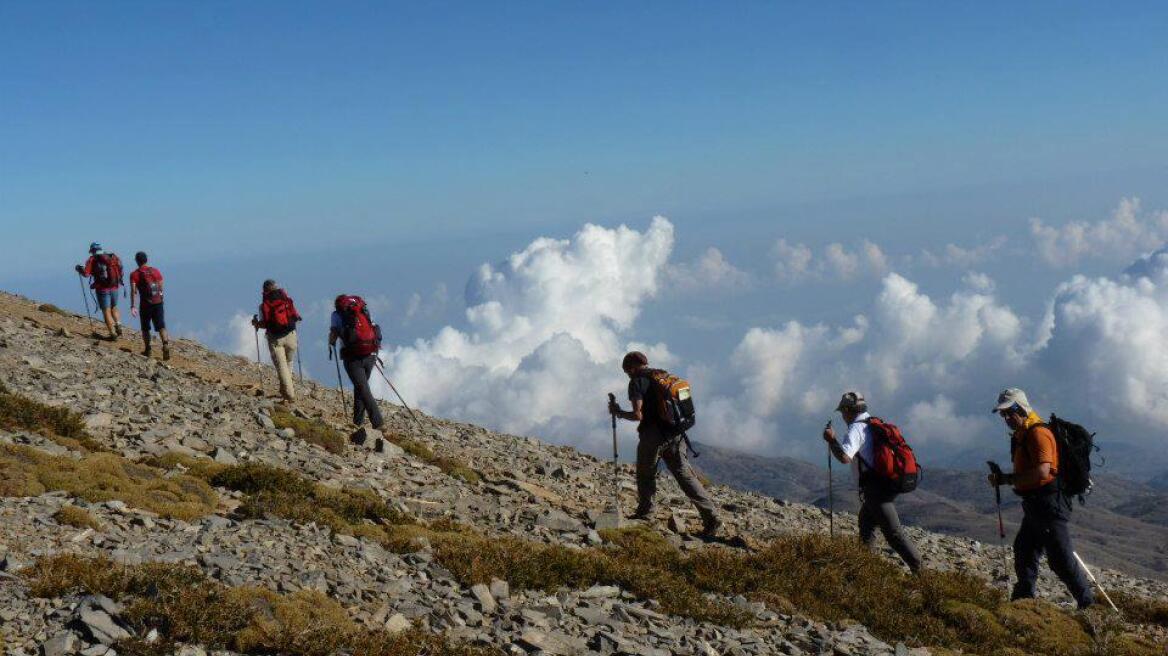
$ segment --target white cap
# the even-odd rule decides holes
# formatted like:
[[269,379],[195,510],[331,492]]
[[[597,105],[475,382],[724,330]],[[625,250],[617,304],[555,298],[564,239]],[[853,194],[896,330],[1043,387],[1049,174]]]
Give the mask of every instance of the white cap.
[[998,395],[997,401],[995,406],[990,412],[995,413],[1017,406],[1024,410],[1028,415],[1033,412],[1032,408],[1024,391],[1018,388],[1007,388]]

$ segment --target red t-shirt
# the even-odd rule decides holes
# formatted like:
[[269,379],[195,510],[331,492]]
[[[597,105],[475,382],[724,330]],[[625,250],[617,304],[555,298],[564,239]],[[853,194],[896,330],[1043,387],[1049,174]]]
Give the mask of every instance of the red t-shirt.
[[[143,265],[131,273],[129,281],[132,288],[138,290],[140,302],[144,305],[148,303],[154,304],[161,303],[162,287],[163,277],[160,271],[147,265]],[[150,278],[158,283],[158,301],[151,301],[152,292],[149,285]]]

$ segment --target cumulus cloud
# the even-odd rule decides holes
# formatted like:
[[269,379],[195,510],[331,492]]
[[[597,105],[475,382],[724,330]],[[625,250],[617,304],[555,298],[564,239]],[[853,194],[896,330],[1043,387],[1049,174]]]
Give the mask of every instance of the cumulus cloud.
[[735,291],[745,289],[751,285],[751,276],[728,261],[720,250],[714,247],[709,247],[694,262],[677,264],[667,268],[667,276],[672,286],[683,291],[701,291],[705,290],[726,291]]
[[936,399],[939,390],[961,395],[961,402],[1000,386],[1000,380],[1018,373],[1021,355],[1032,348],[1021,318],[994,298],[988,278],[976,278],[974,284],[938,301],[923,293],[915,283],[897,274],[887,274],[870,311],[841,326],[807,325],[792,320],[779,328],[751,328],[740,341],[730,360],[734,378],[715,383],[717,389],[740,389],[715,401],[706,412],[708,429],[729,444],[745,449],[779,445],[782,450],[797,455],[808,455],[800,450],[816,447],[814,441],[784,433],[782,427],[798,426],[805,432],[819,423],[845,389],[861,389],[879,410],[895,417],[917,405],[915,417],[936,444],[951,443],[970,432],[941,435],[934,420],[948,405]]
[[821,257],[817,259],[811,248],[802,243],[790,244],[784,239],[779,239],[772,248],[775,275],[779,280],[790,283],[805,280],[828,280],[847,281],[866,276],[880,276],[890,268],[887,256],[878,245],[865,239],[852,250],[838,242],[828,244],[824,249]]
[[1141,266],[1133,267],[1140,275],[1129,274],[1117,279],[1075,277],[1058,288],[1047,315],[1048,335],[1039,360],[1057,384],[1060,397],[1107,420],[1162,429],[1168,427],[1168,266],[1161,252],[1140,262]]
[[924,265],[935,268],[951,268],[966,269],[977,266],[987,261],[997,254],[1007,243],[1006,236],[999,236],[988,242],[970,247],[964,247],[949,243],[937,254],[927,249],[921,251],[920,260]]
[[438,316],[444,311],[449,301],[449,292],[445,283],[437,283],[431,294],[425,296],[417,292],[413,293],[407,303],[402,322],[407,323],[417,318],[430,318]]
[[[619,368],[620,356],[634,343],[632,329],[645,303],[658,294],[674,241],[674,226],[663,217],[655,217],[645,231],[587,225],[570,239],[539,238],[498,265],[482,264],[466,286],[466,327],[446,326],[434,336],[383,354],[391,377],[426,411],[481,423],[509,432],[547,435],[578,442],[593,439],[580,434],[600,425],[598,414],[603,418],[603,390],[620,391],[628,382]],[[656,361],[673,361],[665,344],[640,345]]]
[[1044,261],[1053,266],[1060,267],[1069,266],[1087,257],[1128,259],[1147,251],[1150,245],[1158,246],[1168,240],[1168,210],[1153,212],[1142,212],[1139,198],[1123,198],[1109,218],[1095,222],[1074,221],[1060,226],[1048,225],[1038,218],[1031,218],[1031,233],[1036,249]]

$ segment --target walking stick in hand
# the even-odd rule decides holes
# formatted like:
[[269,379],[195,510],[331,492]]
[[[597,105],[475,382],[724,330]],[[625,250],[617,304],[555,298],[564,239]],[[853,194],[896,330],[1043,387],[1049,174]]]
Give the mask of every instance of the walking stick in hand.
[[[612,431],[613,453],[613,476],[614,498],[614,510],[619,516],[620,512],[619,491],[619,453],[617,435],[616,414],[610,411]],[[608,396],[610,404],[610,408],[616,405],[616,401],[615,394],[609,392]]]
[[343,384],[341,376],[340,367],[339,356],[336,356],[335,347],[330,343],[328,359],[335,362],[338,384],[338,388],[342,401],[342,415],[344,415],[347,410],[347,402],[345,398]]
[[1002,514],[1000,485],[1003,473],[999,465],[995,462],[991,461],[987,461],[987,465],[994,476],[997,483],[994,486],[996,510],[997,511],[999,546],[1003,555],[1003,574],[1004,580],[1009,581],[1009,571],[1004,542],[1006,535]]
[[88,292],[85,287],[84,277],[81,272],[78,272],[79,280],[83,297],[83,301],[85,305],[86,311],[90,324],[95,323],[90,309]]
[[[827,444],[827,451],[828,486],[829,506],[829,536],[834,538],[834,506],[833,483],[832,460],[831,445]],[[832,421],[829,419],[825,426],[825,430],[831,427]]]

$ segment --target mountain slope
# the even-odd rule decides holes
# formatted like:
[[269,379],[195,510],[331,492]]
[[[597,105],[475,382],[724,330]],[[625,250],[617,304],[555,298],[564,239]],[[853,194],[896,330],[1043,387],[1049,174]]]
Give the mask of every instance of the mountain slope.
[[[1076,506],[1071,527],[1078,547],[1089,561],[1168,581],[1168,496],[1148,486],[1110,476],[1097,476],[1096,485],[1085,506]],[[971,538],[990,543],[998,541],[994,498],[983,473],[927,467],[919,489],[897,500],[903,522],[932,531]],[[778,457],[761,457],[703,444],[698,448],[702,454],[696,463],[712,480],[742,489],[827,508],[826,469],[800,460]],[[835,463],[835,509],[856,512],[859,504],[848,468]],[[1018,499],[1011,492],[1003,490],[1003,513],[1011,536],[1022,515]]]
[[[595,531],[608,496],[618,489],[626,511],[633,503],[632,470],[626,464],[614,483],[610,465],[572,449],[421,415],[417,423],[398,407],[385,403],[386,434],[365,433],[363,445],[337,443],[346,421],[337,391],[309,382],[292,413],[275,405],[273,371],[180,339],[170,362],[142,358],[132,337],[113,343],[92,339],[84,319],[0,293],[0,427],[0,614],[6,654],[105,654],[103,645],[117,641],[119,653],[154,653],[162,648],[134,641],[177,640],[176,653],[262,653],[461,654],[472,648],[495,653],[765,654],[809,653],[891,654],[900,639],[915,647],[960,637],[904,631],[866,612],[875,602],[919,603],[932,580],[907,578],[893,560],[858,552],[851,541],[823,541],[828,521],[818,508],[717,486],[711,490],[726,519],[728,539],[708,544],[689,534],[698,519],[671,479],[661,479],[661,512],[653,523],[630,531]],[[1005,619],[1017,611],[987,594],[984,581],[994,579],[1002,553],[990,545],[909,529],[938,580],[967,586],[965,601]],[[1144,597],[1163,597],[1168,586],[1107,568],[1099,573],[1106,586]],[[840,572],[857,563],[880,585],[858,586],[819,564],[837,559]],[[1044,598],[1065,604],[1067,596],[1047,573],[1040,584]],[[1054,615],[1085,641],[1083,629],[1053,605],[1039,605],[1035,611]],[[891,606],[882,615],[910,623],[919,619]],[[855,532],[855,517],[838,515],[837,530]],[[791,547],[809,551],[810,559],[780,556]],[[970,646],[981,654],[998,643]],[[1130,635],[1160,630],[1133,626]]]

